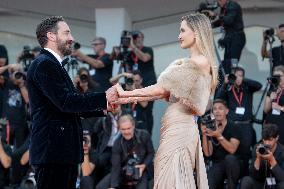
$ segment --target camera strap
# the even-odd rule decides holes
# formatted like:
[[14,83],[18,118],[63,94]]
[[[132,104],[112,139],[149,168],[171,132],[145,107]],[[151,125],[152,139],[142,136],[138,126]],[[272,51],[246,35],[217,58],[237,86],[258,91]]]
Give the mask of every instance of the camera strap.
[[235,90],[235,87],[232,87],[232,92],[233,90],[234,97],[237,102],[240,108],[242,103],[243,97],[243,91],[240,92],[240,96],[238,96]]

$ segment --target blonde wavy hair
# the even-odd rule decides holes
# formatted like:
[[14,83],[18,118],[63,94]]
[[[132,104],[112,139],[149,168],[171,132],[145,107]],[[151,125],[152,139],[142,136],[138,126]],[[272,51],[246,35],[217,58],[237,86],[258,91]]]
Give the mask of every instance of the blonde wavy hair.
[[186,21],[188,26],[192,29],[195,34],[195,39],[197,48],[201,54],[205,56],[208,60],[210,62],[210,66],[212,78],[211,87],[211,92],[215,92],[214,91],[218,83],[218,67],[216,64],[216,56],[215,52],[214,45],[213,33],[210,21],[204,14],[189,14],[191,15],[182,16],[181,21],[185,20]]

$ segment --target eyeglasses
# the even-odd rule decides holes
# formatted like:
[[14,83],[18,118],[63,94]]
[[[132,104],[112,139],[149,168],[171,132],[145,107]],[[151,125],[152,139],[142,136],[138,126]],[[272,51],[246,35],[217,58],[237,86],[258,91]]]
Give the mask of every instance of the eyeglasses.
[[93,43],[92,46],[96,46],[101,45],[104,43]]

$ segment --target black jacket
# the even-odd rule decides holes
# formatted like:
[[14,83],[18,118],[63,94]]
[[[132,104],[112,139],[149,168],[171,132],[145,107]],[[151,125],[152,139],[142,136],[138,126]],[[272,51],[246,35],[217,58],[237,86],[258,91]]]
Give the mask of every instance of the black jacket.
[[[111,187],[115,188],[119,186],[120,185],[122,169],[126,164],[128,159],[128,155],[127,148],[125,141],[122,136],[116,140],[112,149],[112,158],[111,163],[112,161],[111,178]],[[147,168],[152,163],[154,156],[155,151],[154,150],[150,134],[146,131],[137,129],[135,129],[134,138],[135,147],[135,151],[137,155],[140,160],[140,164],[145,164]]]
[[275,177],[276,181],[279,182],[283,182],[284,180],[284,146],[279,143],[278,143],[275,151],[274,154],[273,154],[277,162],[277,165],[273,167],[273,168],[271,171],[269,167],[266,168],[265,161],[261,161],[261,162],[259,170],[256,170],[254,166],[254,163],[256,159],[256,149],[255,147],[252,154],[252,158],[250,172],[250,176],[251,176],[255,179],[261,182],[265,182],[266,176],[270,176],[269,173],[266,172],[266,169],[271,172],[273,177]]
[[80,116],[88,115],[97,116],[102,116],[107,103],[105,93],[89,93],[81,94],[77,92],[67,72],[53,55],[49,52],[43,49],[40,54],[32,63],[28,71],[27,78],[27,84],[30,102],[32,124],[31,129],[30,158],[30,162],[32,165],[53,163],[64,164],[76,164],[83,161],[82,130]]
[[223,8],[221,8],[221,13],[219,19],[212,23],[213,27],[213,28],[221,26],[224,26],[226,33],[230,33],[243,31],[244,26],[242,14],[242,10],[240,5],[236,2],[232,1],[229,0]]
[[[245,114],[243,115],[236,114],[236,109],[239,105],[235,97],[231,87],[230,88],[227,84],[223,84],[218,90],[215,98],[220,98],[226,101],[228,105],[229,109],[228,119],[234,121],[247,121],[252,119],[253,117],[252,107],[253,103],[253,93],[261,89],[262,85],[257,81],[249,79],[244,79],[241,87],[243,92],[243,99],[241,104],[242,105],[240,106],[245,108]],[[240,93],[237,92],[237,95],[240,96]]]

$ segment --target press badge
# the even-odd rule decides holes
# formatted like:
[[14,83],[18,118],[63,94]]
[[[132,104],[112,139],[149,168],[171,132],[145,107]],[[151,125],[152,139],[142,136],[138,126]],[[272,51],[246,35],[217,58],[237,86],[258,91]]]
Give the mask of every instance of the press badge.
[[281,113],[281,111],[277,109],[273,109],[272,111],[272,115],[280,115]]
[[267,177],[266,180],[268,186],[271,186],[276,185],[276,181],[274,177]]
[[243,115],[244,115],[245,112],[245,108],[243,107],[237,107],[236,110],[236,114]]
[[96,74],[96,70],[95,69],[91,69],[89,72],[90,75],[92,76]]

